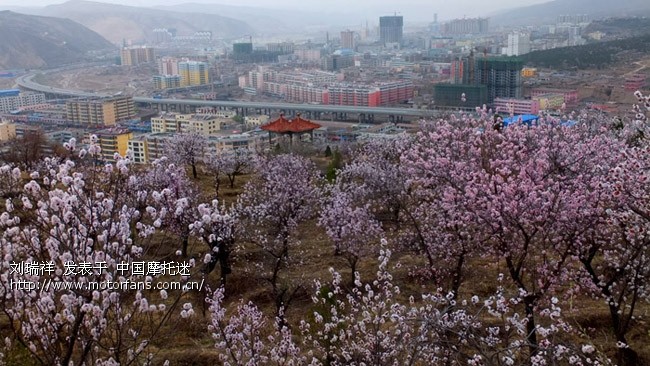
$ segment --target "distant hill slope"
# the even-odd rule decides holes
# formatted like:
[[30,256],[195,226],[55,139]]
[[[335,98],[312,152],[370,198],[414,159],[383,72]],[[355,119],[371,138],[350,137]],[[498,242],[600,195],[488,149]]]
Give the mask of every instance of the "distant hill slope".
[[0,69],[53,67],[63,64],[82,61],[87,52],[115,48],[112,44],[98,34],[79,24],[68,19],[64,19],[21,14],[8,11],[0,11]]
[[636,17],[632,18],[610,18],[591,22],[584,30],[582,34],[588,34],[594,32],[602,32],[608,40],[626,38],[648,34],[650,34],[650,18],[642,17]]
[[330,12],[311,12],[292,9],[275,9],[262,7],[238,6],[219,4],[189,3],[157,7],[158,9],[171,11],[216,14],[244,21],[255,19],[249,23],[255,30],[258,35],[271,35],[306,32],[337,26],[344,27],[359,22],[359,14],[342,12],[338,9],[334,9]]
[[556,48],[550,50],[536,51],[520,56],[527,63],[536,66],[546,67],[554,69],[563,69],[576,68],[580,69],[593,68],[603,68],[619,59],[617,56],[627,52],[637,52],[642,54],[646,54],[650,53],[650,34],[618,40],[589,44],[580,46]]
[[545,3],[518,8],[512,10],[497,14],[491,17],[491,26],[508,25],[533,25],[554,23],[558,15],[586,14],[592,19],[598,19],[607,17],[630,16],[645,16],[650,15],[650,1],[646,0],[618,0],[614,1],[608,0],[556,0]]
[[124,40],[144,41],[153,39],[152,32],[154,28],[175,28],[178,35],[190,35],[197,31],[212,31],[215,38],[233,38],[252,33],[253,29],[245,22],[213,14],[199,13],[184,13],[148,8],[118,5],[78,0],[74,0],[61,4],[48,6],[36,11],[41,15],[69,18],[82,24],[100,34],[113,43],[119,44]]

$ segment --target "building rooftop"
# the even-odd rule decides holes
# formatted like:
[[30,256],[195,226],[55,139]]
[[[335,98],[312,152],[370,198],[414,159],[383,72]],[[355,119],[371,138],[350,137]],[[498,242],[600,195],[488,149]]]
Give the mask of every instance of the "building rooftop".
[[282,115],[276,120],[265,125],[261,126],[261,129],[267,131],[277,133],[295,133],[308,132],[317,129],[321,127],[321,125],[312,122],[301,118],[300,113],[294,119],[288,120]]

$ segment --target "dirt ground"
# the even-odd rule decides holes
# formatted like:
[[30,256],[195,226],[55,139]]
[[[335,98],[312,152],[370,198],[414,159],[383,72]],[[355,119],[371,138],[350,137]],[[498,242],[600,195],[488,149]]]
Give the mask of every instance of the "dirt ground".
[[153,89],[153,76],[156,72],[154,65],[142,65],[134,67],[112,65],[110,66],[97,66],[84,69],[65,71],[42,75],[38,77],[37,81],[43,84],[62,88],[96,92],[110,94],[121,92],[132,95],[148,95],[152,93]]

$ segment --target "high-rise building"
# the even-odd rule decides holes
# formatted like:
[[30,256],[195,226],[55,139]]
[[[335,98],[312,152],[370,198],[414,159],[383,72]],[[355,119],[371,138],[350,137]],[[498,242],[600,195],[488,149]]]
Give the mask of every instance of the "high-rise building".
[[[523,60],[512,57],[480,57],[476,58],[470,57],[470,59],[474,59],[473,76],[474,80],[468,80],[470,84],[481,85],[486,85],[488,90],[488,104],[493,103],[496,98],[513,98],[518,99],[522,98],[522,92],[523,80],[521,74],[523,67]],[[468,77],[471,74],[467,73]]]
[[154,48],[144,46],[140,47],[125,47],[121,49],[121,65],[126,66],[136,66],[142,63],[154,62],[155,56]]
[[403,39],[403,16],[384,16],[380,17],[380,42],[385,45],[391,43],[396,43],[401,44]]
[[171,41],[172,39],[172,34],[168,29],[164,28],[157,28],[152,30],[154,42],[156,44],[166,43]]
[[155,88],[160,90],[164,89],[177,88],[181,87],[181,75],[155,75],[153,78]]
[[181,77],[181,86],[189,86],[204,85],[209,83],[209,71],[208,64],[204,62],[194,61],[183,61],[178,64],[179,69],[179,73]]
[[354,49],[355,47],[355,32],[354,32],[350,30],[346,30],[341,32],[341,37],[340,35],[341,41],[341,48],[348,49]]
[[488,18],[464,18],[462,19],[455,19],[448,22],[442,24],[440,29],[442,34],[447,35],[457,35],[478,34],[482,34],[487,33],[488,29]]
[[281,42],[279,43],[268,43],[267,46],[267,50],[271,52],[276,52],[282,54],[289,54],[293,53],[295,45],[291,42]]
[[77,123],[87,125],[114,125],[119,121],[130,119],[136,115],[133,97],[121,96],[101,99],[84,99],[70,100],[66,102],[66,112],[67,120]]
[[505,54],[508,56],[517,56],[525,54],[530,52],[531,50],[530,35],[526,33],[515,32],[508,35],[508,42]]
[[160,75],[179,75],[179,69],[178,67],[179,59],[172,57],[163,57],[158,60],[158,71]]
[[253,53],[253,46],[252,42],[245,42],[241,43],[234,43],[233,46],[233,54],[237,56],[238,55],[249,55]]

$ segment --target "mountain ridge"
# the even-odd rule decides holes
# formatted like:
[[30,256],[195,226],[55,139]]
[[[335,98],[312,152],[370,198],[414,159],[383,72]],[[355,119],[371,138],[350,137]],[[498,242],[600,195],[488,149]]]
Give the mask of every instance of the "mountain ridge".
[[145,7],[112,4],[83,0],[71,0],[61,4],[51,5],[40,8],[33,8],[29,14],[66,18],[77,22],[98,33],[115,44],[120,44],[124,40],[131,40],[135,42],[145,42],[153,40],[153,28],[174,28],[182,35],[190,35],[197,31],[212,31],[214,38],[234,38],[250,33],[254,30],[246,22],[213,14],[197,13],[184,13]]
[[114,48],[111,43],[98,34],[80,24],[68,19],[21,14],[10,11],[0,11],[0,34],[4,35],[0,44],[0,69],[53,67],[68,63],[83,61],[88,52],[107,50]]
[[607,0],[555,0],[544,3],[517,8],[493,15],[490,20],[491,24],[495,25],[506,24],[510,26],[553,24],[559,15],[586,14],[590,20],[612,17],[629,16],[645,16],[650,15],[650,2],[646,0],[617,0],[615,3]]

